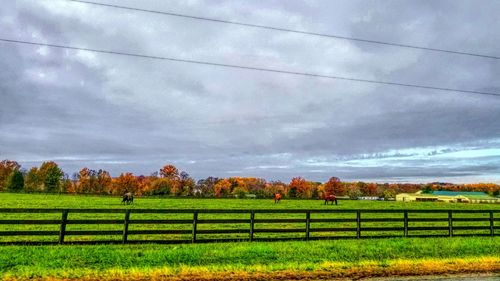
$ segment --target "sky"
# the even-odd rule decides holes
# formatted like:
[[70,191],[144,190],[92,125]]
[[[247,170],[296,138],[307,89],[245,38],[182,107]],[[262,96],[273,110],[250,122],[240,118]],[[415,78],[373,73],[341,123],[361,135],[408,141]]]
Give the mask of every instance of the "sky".
[[[317,182],[335,176],[346,181],[408,182],[500,182],[500,97],[299,76],[183,63],[0,42],[0,159],[14,159],[27,169],[50,160],[55,161],[70,175],[83,167],[109,170],[114,177],[123,172],[148,175],[169,162],[198,179],[206,177],[250,176],[286,181],[298,175]],[[0,4],[0,38],[231,64],[449,88],[500,93],[500,60],[275,31],[105,7],[60,0],[15,0]],[[421,1],[351,1],[304,0],[282,1],[205,0],[169,1],[95,0],[96,2],[315,32],[496,56],[500,56],[500,1],[425,0]]]

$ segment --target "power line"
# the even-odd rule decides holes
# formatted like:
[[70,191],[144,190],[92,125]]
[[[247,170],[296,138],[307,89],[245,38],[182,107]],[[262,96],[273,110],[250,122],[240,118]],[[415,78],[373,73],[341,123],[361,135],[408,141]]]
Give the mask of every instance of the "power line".
[[467,52],[428,47],[390,42],[359,38],[332,34],[320,33],[277,27],[241,22],[219,19],[188,15],[176,13],[153,10],[110,4],[81,0],[65,0],[67,1],[100,6],[114,8],[137,11],[164,15],[199,20],[208,21],[229,24],[248,27],[279,31],[308,35],[345,40],[361,42],[373,44],[384,45],[407,48],[430,51],[462,55],[477,57],[500,60],[500,56],[489,55]]
[[459,89],[413,84],[385,81],[348,77],[321,74],[305,72],[299,72],[279,69],[255,67],[242,65],[227,64],[205,61],[193,60],[168,57],[125,52],[109,50],[104,50],[80,47],[45,43],[16,40],[12,39],[0,38],[1,42],[13,43],[48,47],[100,53],[126,56],[140,58],[153,59],[204,65],[238,69],[268,72],[310,77],[332,79],[366,83],[387,85],[408,87],[426,89],[437,90],[451,92],[457,92],[471,94],[476,94],[494,96],[500,96],[500,93],[489,92]]

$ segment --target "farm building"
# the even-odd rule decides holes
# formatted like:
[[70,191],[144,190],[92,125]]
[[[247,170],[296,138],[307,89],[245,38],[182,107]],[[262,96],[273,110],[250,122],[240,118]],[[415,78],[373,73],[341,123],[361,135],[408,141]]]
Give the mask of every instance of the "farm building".
[[455,203],[459,202],[466,203],[500,203],[500,198],[491,197],[485,193],[481,192],[466,192],[444,191],[434,191],[430,193],[423,193],[420,191],[416,193],[402,193],[396,195],[396,201],[401,201],[408,202],[417,201],[440,202],[451,202]]

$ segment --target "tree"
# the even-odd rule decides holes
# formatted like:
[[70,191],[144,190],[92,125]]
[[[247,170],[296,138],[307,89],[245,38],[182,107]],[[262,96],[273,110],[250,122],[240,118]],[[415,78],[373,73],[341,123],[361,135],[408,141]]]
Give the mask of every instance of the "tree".
[[195,183],[194,179],[190,177],[190,176],[186,171],[185,173],[184,171],[180,173],[180,178],[179,183],[181,190],[181,195],[186,196],[192,196],[194,193]]
[[194,194],[198,196],[207,197],[213,197],[215,194],[215,186],[220,180],[219,178],[211,177],[207,177],[209,178],[199,180],[196,185],[195,187]]
[[223,179],[219,181],[214,185],[214,195],[217,197],[227,197],[228,194],[230,194],[232,185],[230,180],[228,179]]
[[74,185],[75,185],[73,181],[71,180],[67,174],[64,174],[63,177],[61,184],[61,189],[60,187],[61,192],[74,192]]
[[377,185],[374,183],[370,183],[368,184],[363,184],[360,188],[361,193],[365,196],[373,196],[377,195]]
[[112,193],[122,195],[129,192],[136,194],[139,184],[137,179],[132,173],[126,172],[128,173],[122,173],[118,178],[114,178],[113,181],[113,188]]
[[272,197],[277,193],[281,194],[283,196],[288,194],[288,185],[280,181],[273,181],[265,184],[267,185],[264,188],[266,198],[267,197]]
[[21,167],[16,161],[8,160],[3,160],[1,161],[0,162],[0,191],[8,189],[7,185],[9,176],[11,175],[13,171],[19,171],[20,167]]
[[309,185],[305,179],[300,177],[295,177],[294,179],[293,177],[289,185],[289,197],[306,198],[309,186]]
[[10,175],[7,180],[7,189],[12,192],[18,192],[23,190],[24,186],[24,181],[23,174],[18,170],[14,170]]
[[362,196],[362,192],[361,192],[359,187],[358,184],[353,184],[349,186],[346,192],[346,195],[350,197],[349,198],[353,199],[357,199]]
[[49,192],[56,192],[60,191],[61,181],[64,174],[55,162],[51,161],[42,163],[38,171],[38,175],[42,182],[44,187],[44,191]]
[[83,167],[79,172],[77,176],[77,190],[75,190],[79,193],[92,193],[94,189],[94,185],[96,181],[95,178],[95,171],[90,169],[86,167]]
[[387,189],[383,191],[383,196],[384,200],[386,200],[390,199],[395,198],[396,194],[394,190],[388,189]]
[[179,177],[179,170],[173,165],[169,164],[160,169],[160,174],[162,177],[174,179],[178,179]]
[[152,195],[156,195],[165,196],[170,194],[173,187],[175,183],[170,179],[168,178],[157,178],[151,183],[151,187],[150,191]]
[[106,170],[99,169],[97,173],[95,192],[103,194],[104,193],[110,193],[112,186],[112,179],[109,173],[110,172],[104,171]]
[[338,177],[331,177],[324,185],[324,192],[328,195],[332,195],[341,196],[345,195],[345,190],[344,186]]
[[32,167],[28,172],[26,175],[25,184],[25,191],[30,192],[38,192],[43,190],[43,183],[39,176],[38,169],[37,167]]

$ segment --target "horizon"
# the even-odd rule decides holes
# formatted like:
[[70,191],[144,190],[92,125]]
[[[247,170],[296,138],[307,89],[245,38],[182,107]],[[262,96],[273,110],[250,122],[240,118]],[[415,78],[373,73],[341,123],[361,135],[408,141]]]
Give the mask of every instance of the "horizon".
[[[391,181],[384,181],[369,179],[346,179],[338,178],[343,182],[350,183],[357,182],[361,182],[381,184],[414,184],[418,185],[431,184],[450,184],[454,185],[471,184],[500,184],[499,182],[489,181],[465,181],[461,182],[443,181],[434,181],[420,182],[394,179]],[[220,176],[214,175],[208,175],[200,177],[194,176],[188,171],[176,166],[179,170],[179,172],[185,172],[196,181],[212,177],[221,179],[226,178],[259,178],[264,180],[267,182],[279,181],[285,183],[289,182],[294,178],[299,177],[311,182],[318,182],[325,183],[332,177],[337,177],[333,175],[325,179],[313,179],[298,175],[293,176],[287,179],[285,178],[266,178],[257,176],[241,175]],[[71,172],[69,172],[59,165],[57,161],[47,160],[38,163],[40,164],[29,167],[23,166],[21,162],[17,162],[21,165],[20,169],[23,173],[27,173],[31,168],[36,167],[38,168],[44,162],[55,162],[70,179],[82,169],[86,168],[97,171],[101,169],[107,171],[107,170],[101,168],[81,167],[81,169]],[[139,173],[139,174],[129,171],[124,171],[116,173],[110,173],[112,178],[116,178],[125,173],[131,173],[135,176],[151,176],[155,173],[158,173],[161,167],[156,170],[148,173]],[[4,159],[7,160],[16,161],[11,159]]]
[[[383,183],[417,183],[446,182],[459,184],[484,182],[500,184],[500,121],[500,34],[491,26],[500,26],[500,2],[486,2],[479,5],[466,1],[405,2],[321,1],[274,2],[222,1],[211,3],[200,1],[136,1],[98,0],[109,5],[124,5],[128,9],[62,0],[7,1],[0,8],[0,67],[0,159],[16,160],[26,170],[45,161],[55,161],[69,176],[84,167],[108,170],[114,177],[123,172],[148,175],[169,162],[195,178],[240,176],[286,181],[298,176],[313,181],[324,182],[334,175],[344,181],[361,181]],[[301,34],[169,15],[164,13],[170,13],[293,30],[306,31]],[[328,34],[390,43],[385,45],[313,35],[308,33]],[[408,48],[397,45],[423,46]]]

